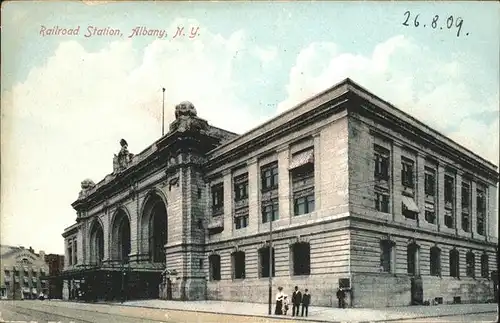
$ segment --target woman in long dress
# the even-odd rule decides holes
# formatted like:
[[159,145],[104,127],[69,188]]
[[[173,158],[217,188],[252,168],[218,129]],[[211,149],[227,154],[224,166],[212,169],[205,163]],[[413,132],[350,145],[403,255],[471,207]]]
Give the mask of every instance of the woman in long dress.
[[278,287],[278,292],[276,295],[276,300],[275,315],[281,315],[283,314],[282,310],[283,304],[284,295],[282,291],[283,289],[282,287]]

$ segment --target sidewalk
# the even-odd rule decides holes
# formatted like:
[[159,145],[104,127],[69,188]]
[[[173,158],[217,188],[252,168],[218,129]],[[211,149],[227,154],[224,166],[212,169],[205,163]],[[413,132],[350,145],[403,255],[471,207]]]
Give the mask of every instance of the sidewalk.
[[[325,307],[315,307],[313,306],[309,308],[309,316],[299,319],[314,322],[365,322],[388,321],[407,319],[437,317],[455,315],[473,314],[493,312],[497,312],[497,304],[462,304],[458,305],[418,306],[397,307],[379,308],[375,309],[371,308],[352,308],[344,309]],[[139,301],[127,301],[122,304],[118,303],[116,305],[151,308],[189,311],[240,315],[251,316],[268,317],[268,304],[220,301],[191,301],[187,302],[158,300],[141,300]],[[278,316],[284,319],[292,319],[291,312],[286,316]]]

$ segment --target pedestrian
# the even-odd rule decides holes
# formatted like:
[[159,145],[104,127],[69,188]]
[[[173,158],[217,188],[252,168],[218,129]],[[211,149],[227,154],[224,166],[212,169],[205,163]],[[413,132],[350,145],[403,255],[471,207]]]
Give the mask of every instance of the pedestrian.
[[298,286],[295,286],[295,289],[292,295],[292,316],[299,315],[299,308],[302,301],[302,295],[300,291],[298,290]]
[[283,304],[283,314],[286,315],[287,315],[287,312],[289,308],[289,300],[287,296],[288,295],[284,295]]
[[343,289],[342,288],[338,288],[337,294],[338,302],[338,307],[341,308],[345,308],[345,293]]
[[282,287],[278,287],[278,292],[276,295],[276,302],[275,311],[275,315],[282,315],[283,311],[282,312],[283,307],[283,303],[284,295],[282,291],[283,289]]
[[[302,297],[302,309],[301,316],[304,316],[304,311],[306,318],[308,315],[308,309],[310,302],[311,296],[308,291],[308,289],[305,289],[304,295]],[[298,316],[298,311],[297,314]]]

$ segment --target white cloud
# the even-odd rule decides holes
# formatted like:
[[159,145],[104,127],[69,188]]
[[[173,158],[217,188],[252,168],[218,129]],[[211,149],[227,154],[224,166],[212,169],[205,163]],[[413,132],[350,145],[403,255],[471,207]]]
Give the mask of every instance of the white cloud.
[[[474,89],[464,81],[468,77],[466,63],[458,58],[447,61],[438,60],[435,54],[427,48],[418,46],[413,41],[402,36],[396,36],[376,46],[370,56],[365,56],[340,52],[334,43],[314,43],[303,49],[297,57],[295,65],[291,70],[287,87],[288,97],[278,105],[278,113],[290,108],[313,95],[348,77],[399,108],[440,131],[447,129],[459,129],[445,134],[485,158],[497,164],[499,153],[498,144],[491,145],[489,140],[498,143],[498,117],[492,125],[488,126],[478,121],[472,121],[470,116],[489,111],[498,111],[498,90],[493,93],[487,93],[489,99],[482,99],[486,96],[477,94],[484,91],[480,83]],[[322,62],[319,67],[318,62]]]
[[[137,153],[161,136],[162,87],[166,87],[165,112],[166,131],[174,116],[174,105],[185,100],[192,101],[198,110],[198,115],[216,126],[239,132],[245,131],[254,125],[254,116],[245,113],[249,108],[233,94],[233,60],[236,52],[247,47],[244,33],[238,31],[227,38],[204,31],[197,39],[155,40],[140,53],[129,39],[112,43],[98,52],[89,52],[76,41],[63,41],[45,65],[32,69],[25,81],[16,85],[2,96],[2,177],[2,243],[15,243],[19,241],[50,251],[61,252],[63,247],[61,234],[64,227],[73,223],[76,214],[70,205],[77,197],[80,183],[87,176],[97,182],[112,171],[112,155],[118,152],[120,138],[128,139],[130,152]],[[172,29],[179,25],[200,25],[194,21],[177,20],[172,23]],[[272,58],[272,50],[261,55],[265,61]],[[248,49],[258,53],[261,49],[252,44]]]

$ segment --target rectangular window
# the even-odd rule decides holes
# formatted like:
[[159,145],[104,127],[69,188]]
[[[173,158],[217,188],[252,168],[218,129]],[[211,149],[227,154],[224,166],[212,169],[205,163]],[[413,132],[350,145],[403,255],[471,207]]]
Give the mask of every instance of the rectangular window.
[[279,206],[278,201],[279,200],[275,199],[271,201],[270,202],[270,203],[262,207],[262,223],[267,223],[272,217],[272,221],[275,221],[279,219]]
[[248,198],[248,174],[244,174],[234,178],[234,191],[235,201],[239,201]]
[[294,199],[294,215],[296,216],[310,213],[314,211],[315,206],[315,202],[314,193],[311,194],[306,196],[299,197]]
[[249,216],[247,215],[242,215],[238,216],[235,216],[234,221],[235,225],[235,229],[240,229],[244,228],[248,226]]
[[401,173],[402,185],[406,188],[414,189],[414,162],[406,159],[402,161],[402,175]]
[[376,210],[380,212],[389,213],[389,196],[387,193],[377,192],[375,194],[375,206]]
[[219,184],[213,185],[211,189],[212,195],[212,211],[213,215],[217,215],[223,213],[223,194],[224,196],[223,187],[223,183]]
[[390,154],[389,150],[377,145],[374,146],[375,154],[374,152],[375,166],[374,177],[378,180],[383,180],[387,181],[389,178],[389,158]]
[[435,174],[435,170],[428,167],[426,167],[425,170],[425,193],[426,197],[435,197],[436,178]]
[[444,191],[445,201],[445,206],[449,208],[453,208],[454,194],[454,180],[453,176],[445,175]]
[[486,204],[486,197],[485,192],[486,191],[481,188],[477,188],[476,193],[476,197],[477,203],[476,207],[477,211],[477,224],[476,222],[477,227],[476,229],[478,234],[483,235],[485,234],[485,226]]
[[402,203],[402,212],[403,216],[409,219],[416,220],[418,215],[418,213],[413,210],[409,209],[405,204],[406,203]]
[[429,203],[425,203],[425,221],[429,222],[427,223],[435,224],[436,222],[436,212],[434,208],[434,204]]
[[221,267],[220,256],[218,255],[210,255],[209,258],[210,272],[210,276],[211,280],[215,281],[219,281],[221,278]]
[[276,189],[278,186],[278,164],[279,163],[275,162],[273,163],[265,166],[261,168],[261,172],[262,190],[266,191],[267,190]]

